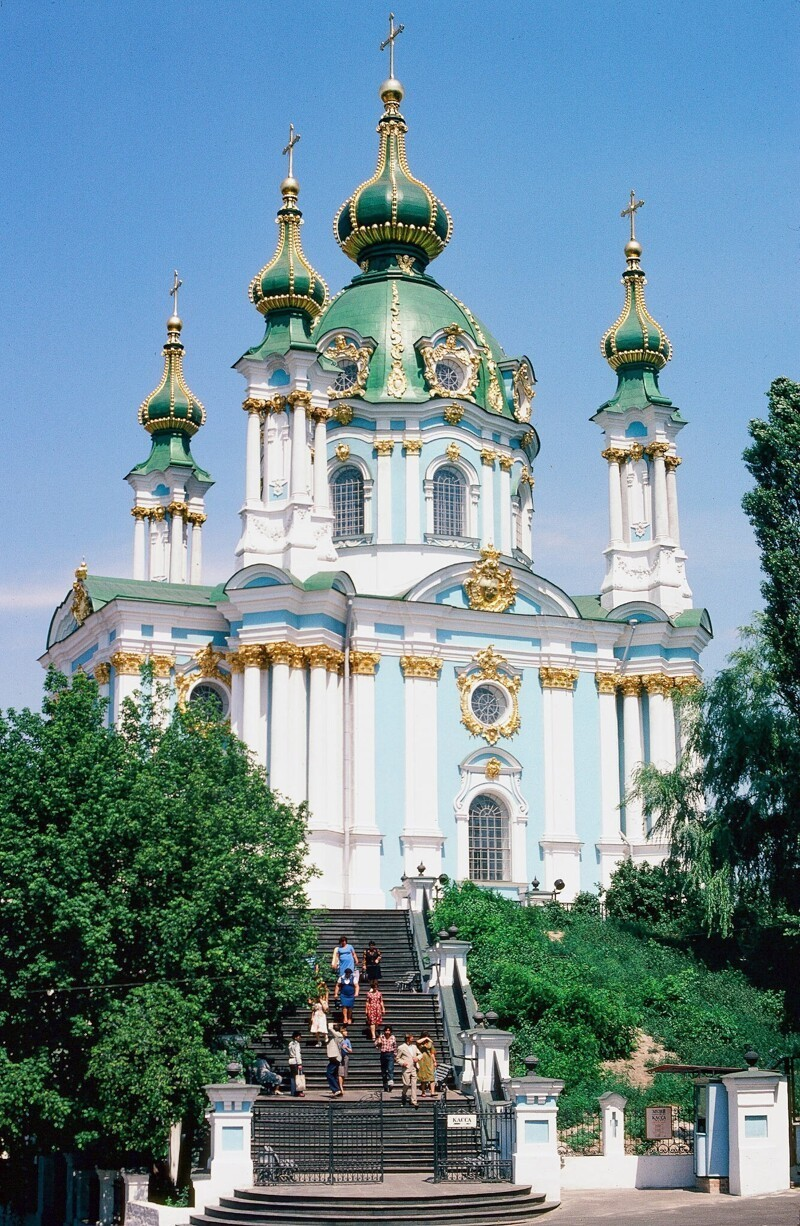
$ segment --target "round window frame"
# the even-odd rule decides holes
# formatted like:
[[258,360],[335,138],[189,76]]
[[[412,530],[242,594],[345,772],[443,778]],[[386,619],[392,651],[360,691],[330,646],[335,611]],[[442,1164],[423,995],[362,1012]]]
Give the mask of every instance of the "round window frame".
[[[482,728],[491,729],[497,728],[507,720],[513,707],[513,700],[507,689],[496,681],[479,678],[471,689],[469,696],[469,705],[472,715]],[[501,709],[496,719],[489,721],[483,720],[476,710],[474,704],[475,697],[480,689],[486,689],[498,697],[501,705]]]
[[[342,396],[351,394],[358,386],[359,380],[359,373],[357,361],[349,357],[337,362],[337,373],[333,382],[333,389],[336,394]],[[346,374],[348,370],[352,372],[349,381],[345,384]]]
[[197,691],[203,687],[207,687],[215,693],[220,698],[222,706],[219,712],[219,718],[224,720],[229,718],[230,712],[230,694],[227,687],[215,680],[205,677],[198,677],[196,681],[192,686],[187,696],[187,703],[191,704]]
[[[466,370],[460,361],[449,353],[444,357],[439,358],[434,365],[434,372],[438,388],[446,395],[457,395],[464,387],[466,380]],[[443,383],[439,375],[440,367],[448,367],[454,371],[458,380],[456,386],[450,387]]]

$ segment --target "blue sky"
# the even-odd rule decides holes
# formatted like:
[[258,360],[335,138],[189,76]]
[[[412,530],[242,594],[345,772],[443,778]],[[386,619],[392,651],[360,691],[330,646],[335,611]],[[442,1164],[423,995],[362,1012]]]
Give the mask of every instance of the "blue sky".
[[[539,378],[535,412],[543,449],[536,470],[537,571],[574,593],[599,591],[607,523],[605,463],[599,458],[600,432],[588,420],[616,381],[599,352],[599,338],[620,310],[625,226],[619,215],[632,186],[647,203],[638,218],[650,309],[671,337],[675,354],[660,383],[690,421],[679,441],[682,530],[695,602],[709,607],[717,635],[707,661],[718,668],[759,599],[758,557],[739,503],[749,481],[741,462],[748,419],[765,411],[764,392],[778,374],[800,378],[798,323],[798,5],[794,0],[638,4],[629,0],[511,3],[396,0],[397,19],[407,27],[398,43],[397,72],[405,84],[410,166],[445,201],[455,220],[453,241],[431,270],[487,323],[509,353],[530,355]],[[335,292],[354,271],[331,237],[337,206],[374,167],[387,12],[385,4],[254,0],[184,3],[3,0],[0,11],[3,64],[0,85],[0,259],[3,434],[12,469],[3,486],[0,628],[11,661],[0,677],[0,706],[39,703],[41,678],[38,664],[53,607],[65,595],[82,554],[95,574],[131,574],[131,492],[122,478],[149,450],[135,411],[158,380],[172,268],[180,268],[187,378],[209,413],[193,451],[218,482],[208,499],[206,578],[213,582],[231,573],[244,475],[243,385],[230,364],[262,335],[262,321],[247,300],[247,282],[273,251],[283,147],[290,119],[303,136],[296,156],[307,254]]]

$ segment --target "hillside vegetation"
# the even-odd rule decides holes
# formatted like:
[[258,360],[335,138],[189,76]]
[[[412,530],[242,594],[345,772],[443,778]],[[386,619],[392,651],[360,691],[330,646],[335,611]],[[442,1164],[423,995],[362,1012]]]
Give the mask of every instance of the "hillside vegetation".
[[524,1073],[522,1059],[532,1053],[540,1058],[538,1073],[566,1081],[559,1112],[561,1126],[579,1121],[585,1112],[597,1110],[597,1096],[610,1088],[626,1094],[632,1106],[650,1102],[673,1102],[689,1108],[692,1093],[690,1077],[668,1074],[631,1078],[606,1064],[642,1053],[642,1036],[655,1064],[668,1052],[678,1062],[744,1067],[743,1052],[754,1045],[766,1067],[797,1045],[797,1036],[783,1032],[783,994],[755,988],[737,968],[710,969],[698,957],[663,938],[657,939],[617,920],[600,918],[597,898],[583,895],[571,911],[555,903],[528,909],[469,883],[449,886],[434,914],[435,930],[455,924],[460,938],[473,943],[468,962],[470,981],[482,1010],[497,1012],[499,1026],[514,1033],[512,1073]]

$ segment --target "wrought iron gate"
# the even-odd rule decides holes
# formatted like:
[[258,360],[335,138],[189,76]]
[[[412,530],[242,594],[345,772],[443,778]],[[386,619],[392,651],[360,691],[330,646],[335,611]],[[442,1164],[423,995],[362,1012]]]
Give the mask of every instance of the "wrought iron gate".
[[451,1101],[437,1101],[434,1110],[434,1181],[513,1182],[513,1157],[516,1117],[513,1105],[505,1103],[482,1107],[475,1105],[458,1106]]
[[350,1103],[308,1103],[283,1110],[281,1104],[254,1104],[252,1157],[256,1185],[284,1182],[307,1183],[370,1183],[383,1181],[383,1103],[378,1099]]

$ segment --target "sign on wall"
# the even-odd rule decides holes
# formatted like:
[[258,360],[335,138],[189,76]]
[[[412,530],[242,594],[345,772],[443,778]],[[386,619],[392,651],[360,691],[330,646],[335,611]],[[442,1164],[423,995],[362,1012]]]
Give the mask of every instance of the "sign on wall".
[[673,1105],[665,1106],[649,1106],[645,1108],[646,1136],[647,1140],[673,1139]]

